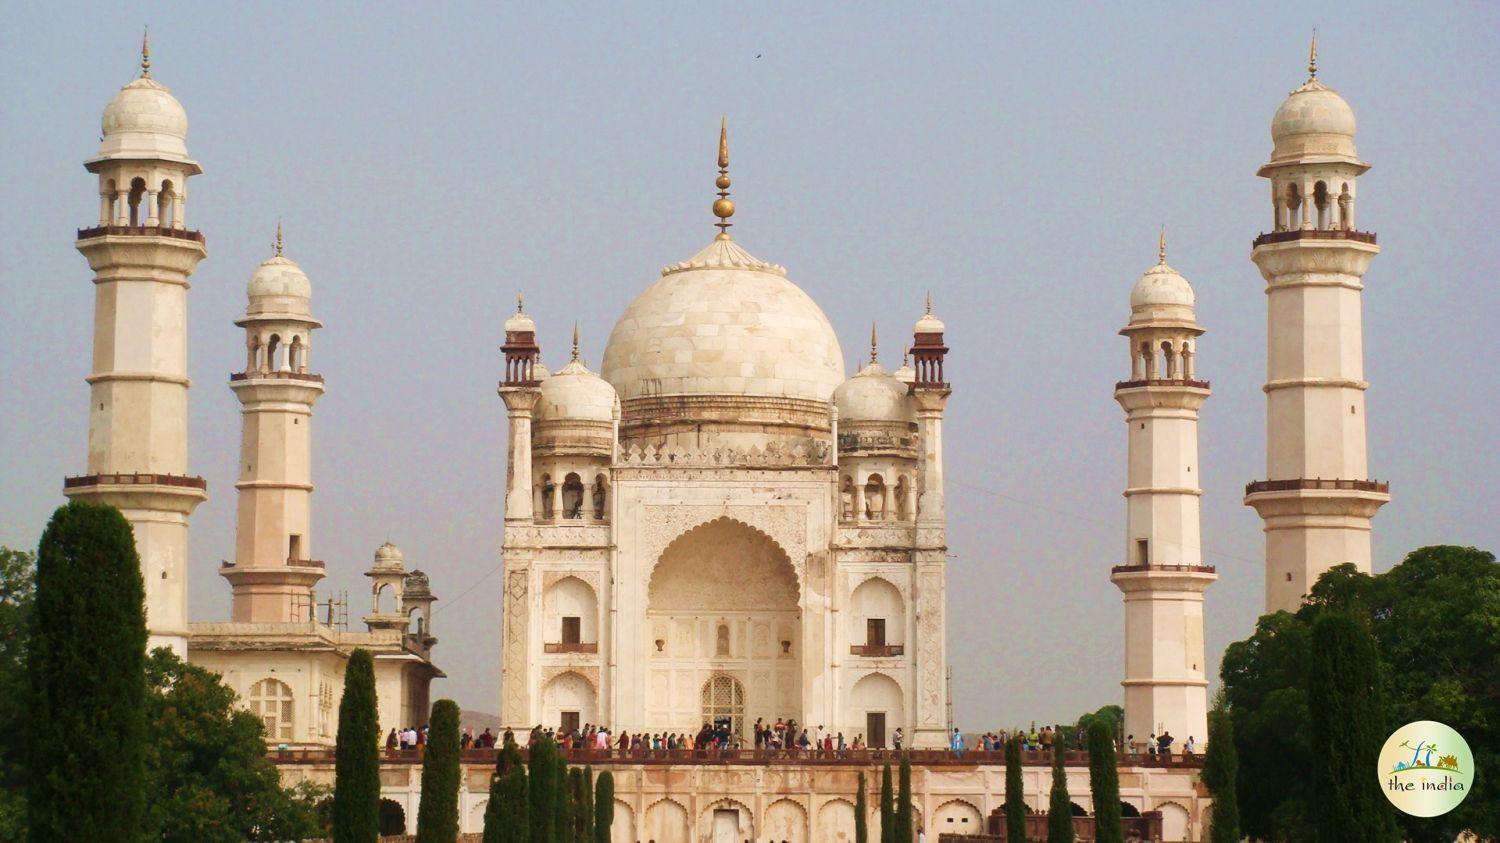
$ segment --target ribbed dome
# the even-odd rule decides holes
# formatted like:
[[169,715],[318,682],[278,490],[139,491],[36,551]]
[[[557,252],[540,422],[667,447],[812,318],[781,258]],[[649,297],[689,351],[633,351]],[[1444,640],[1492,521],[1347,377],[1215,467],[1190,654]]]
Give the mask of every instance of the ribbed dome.
[[142,76],[126,85],[117,93],[104,110],[101,126],[104,135],[99,152],[100,158],[157,158],[180,161],[189,160],[185,142],[188,128],[187,116],[182,106],[169,90],[148,76]]
[[1149,269],[1136,283],[1131,292],[1132,323],[1161,319],[1190,320],[1194,319],[1195,294],[1187,280],[1175,270],[1163,262]]
[[871,422],[885,422],[908,423],[915,421],[915,411],[908,394],[907,385],[885,371],[878,362],[872,362],[835,389],[833,400],[839,414],[840,423]]
[[247,294],[249,301],[246,312],[248,316],[285,316],[311,319],[309,300],[312,292],[310,280],[295,262],[278,254],[261,263],[251,277],[247,285]]
[[535,333],[536,329],[535,323],[529,315],[519,311],[511,315],[505,322],[503,328],[506,333],[516,332],[528,332]]
[[612,422],[615,402],[615,390],[609,383],[590,371],[577,360],[573,360],[560,370],[542,380],[540,388],[541,396],[535,411],[535,418],[538,423],[560,420],[575,420]]
[[399,569],[403,567],[404,557],[399,548],[390,542],[384,542],[376,551],[374,555],[374,568],[379,569]]
[[1338,93],[1315,79],[1310,79],[1305,85],[1290,93],[1276,111],[1271,126],[1273,145],[1272,161],[1277,161],[1308,156],[1358,158],[1354,142],[1356,122],[1352,109]]
[[642,396],[677,395],[729,395],[808,399],[826,403],[844,378],[842,355],[835,333],[820,307],[803,291],[785,277],[785,269],[758,260],[728,239],[716,240],[690,260],[664,268],[661,279],[641,293],[624,312],[613,329],[603,358],[602,373],[624,400]]

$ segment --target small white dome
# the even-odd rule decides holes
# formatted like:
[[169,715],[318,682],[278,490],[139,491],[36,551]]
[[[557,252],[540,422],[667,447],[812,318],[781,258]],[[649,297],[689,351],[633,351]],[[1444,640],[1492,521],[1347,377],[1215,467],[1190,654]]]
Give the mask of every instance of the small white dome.
[[915,383],[916,379],[916,373],[914,368],[904,359],[902,365],[892,372],[892,376],[898,381],[904,384],[910,385]]
[[834,390],[833,401],[838,411],[840,423],[851,422],[883,422],[910,423],[916,421],[913,405],[909,398],[907,385],[888,373],[876,362],[872,362]]
[[260,264],[251,277],[247,287],[247,296],[253,299],[268,296],[293,297],[308,299],[311,295],[311,281],[295,262],[281,255],[276,255]]
[[552,376],[551,371],[544,366],[540,359],[534,362],[532,369],[533,373],[533,379],[537,381],[543,381]]
[[530,315],[523,312],[518,311],[507,319],[504,324],[504,330],[506,333],[519,332],[530,332],[534,334],[536,331],[536,326]]
[[915,323],[914,330],[914,334],[942,334],[945,330],[945,324],[930,312],[925,314]]
[[563,420],[576,420],[612,422],[616,391],[609,383],[590,371],[577,360],[573,360],[555,374],[545,377],[540,386],[541,396],[535,411],[535,418],[538,423]]
[[1192,320],[1194,316],[1195,294],[1187,280],[1175,270],[1163,262],[1149,269],[1136,283],[1131,292],[1132,322],[1148,321],[1159,318]]
[[1356,122],[1352,109],[1338,93],[1315,79],[1311,79],[1301,87],[1289,94],[1276,111],[1271,126],[1273,145],[1272,159],[1276,161],[1307,156],[1357,157],[1354,141]]
[[374,555],[374,567],[379,568],[399,568],[403,566],[404,560],[403,554],[398,547],[387,541],[378,548]]
[[662,278],[642,292],[622,314],[611,333],[603,359],[602,376],[615,387],[622,400],[655,395],[735,395],[827,401],[844,378],[843,358],[836,336],[825,314],[807,293],[786,278],[784,268],[758,260],[732,240],[716,240],[692,258],[664,269]]
[[169,90],[148,76],[142,76],[123,87],[104,109],[101,126],[104,135],[100,149],[100,158],[158,158],[183,161],[188,160],[186,141],[188,119],[182,106]]

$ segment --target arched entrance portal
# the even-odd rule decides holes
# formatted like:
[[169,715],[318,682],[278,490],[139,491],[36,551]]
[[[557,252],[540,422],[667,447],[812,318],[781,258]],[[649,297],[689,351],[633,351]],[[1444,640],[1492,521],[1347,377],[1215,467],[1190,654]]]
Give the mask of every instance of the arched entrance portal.
[[667,546],[652,571],[648,589],[645,651],[650,654],[650,676],[645,707],[647,729],[692,733],[719,716],[729,718],[732,731],[748,740],[748,725],[758,718],[773,722],[778,718],[802,721],[799,581],[786,552],[769,536],[741,522],[721,517],[685,532]]

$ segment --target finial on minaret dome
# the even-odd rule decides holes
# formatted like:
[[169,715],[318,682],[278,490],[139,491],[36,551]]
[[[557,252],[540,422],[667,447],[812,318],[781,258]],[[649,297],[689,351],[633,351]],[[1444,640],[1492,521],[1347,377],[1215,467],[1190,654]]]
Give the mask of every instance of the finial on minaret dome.
[[1315,80],[1317,73],[1317,52],[1316,29],[1314,28],[1312,32],[1311,44],[1310,45],[1308,70],[1310,75],[1309,81]]
[[870,363],[874,364],[878,362],[878,343],[877,326],[875,322],[872,322],[870,341]]
[[735,208],[728,191],[731,181],[728,175],[729,155],[727,128],[727,115],[721,118],[721,128],[717,161],[719,172],[716,182],[719,197],[713,204],[713,214],[721,220],[715,224],[720,230],[718,239],[727,240],[731,238],[727,231],[732,224],[727,221],[734,213]]
[[274,248],[274,255],[280,258],[283,254],[283,242],[282,223],[279,217],[278,218]]
[[144,27],[141,54],[141,75],[143,78],[150,77],[149,27]]
[[1159,265],[1166,265],[1166,245],[1165,226],[1162,224],[1159,235]]
[[524,292],[518,291],[516,295],[517,308],[516,312],[519,314],[524,313]]
[[575,361],[579,361],[579,326],[576,319],[573,327],[571,360]]

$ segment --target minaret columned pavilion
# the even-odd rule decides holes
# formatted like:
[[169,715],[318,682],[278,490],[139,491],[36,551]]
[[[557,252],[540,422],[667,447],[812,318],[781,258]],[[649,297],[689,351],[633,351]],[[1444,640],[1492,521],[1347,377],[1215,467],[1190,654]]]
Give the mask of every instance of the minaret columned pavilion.
[[311,407],[324,392],[323,377],[308,371],[312,331],[322,326],[310,313],[311,282],[298,265],[283,255],[282,232],[278,223],[274,255],[259,265],[247,285],[247,312],[234,323],[246,331],[246,369],[230,376],[230,386],[242,405],[242,432],[235,560],[220,569],[232,586],[233,621],[255,623],[300,623],[315,620],[313,586],[324,577],[324,563],[311,558]]
[[1203,632],[1203,591],[1217,579],[1215,569],[1202,563],[1200,537],[1201,483],[1198,470],[1198,412],[1210,394],[1209,382],[1198,380],[1195,364],[1202,329],[1195,320],[1195,295],[1189,283],[1166,263],[1165,237],[1163,233],[1158,264],[1142,275],[1131,292],[1131,321],[1119,332],[1129,340],[1132,379],[1116,384],[1115,398],[1126,412],[1128,443],[1126,563],[1112,568],[1111,580],[1123,592],[1125,604],[1125,733],[1141,740],[1164,731],[1175,732],[1179,739],[1207,737],[1207,681]]
[[186,150],[187,117],[179,101],[150,75],[149,46],[143,42],[140,76],[119,91],[104,110],[99,154],[84,163],[98,178],[98,225],[78,231],[77,247],[94,271],[95,306],[92,367],[86,379],[90,386],[87,474],[65,478],[64,491],[68,497],[114,505],[132,525],[144,579],[149,646],[168,646],[186,655],[188,534],[189,515],[206,497],[206,481],[187,472],[187,297],[189,277],[206,253],[203,234],[185,228],[186,182],[203,171]]
[[1295,611],[1323,571],[1347,562],[1368,573],[1371,566],[1371,518],[1389,499],[1388,484],[1368,479],[1361,313],[1362,278],[1378,249],[1375,235],[1355,229],[1356,178],[1370,167],[1356,156],[1354,114],[1344,99],[1316,78],[1316,44],[1314,40],[1307,82],[1289,95],[1272,118],[1272,159],[1257,172],[1271,182],[1273,230],[1256,238],[1251,256],[1267,283],[1268,316],[1267,431],[1267,479],[1248,484],[1244,501],[1263,518],[1266,537],[1266,611]]

